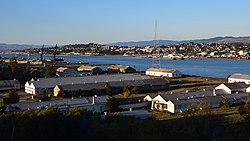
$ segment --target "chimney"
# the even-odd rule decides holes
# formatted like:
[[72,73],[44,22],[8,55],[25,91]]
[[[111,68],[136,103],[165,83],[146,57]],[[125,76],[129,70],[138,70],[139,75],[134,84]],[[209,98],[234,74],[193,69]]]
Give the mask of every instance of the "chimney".
[[94,106],[95,102],[95,96],[93,96],[92,99],[92,103]]
[[216,96],[216,91],[217,90],[213,89],[213,95]]

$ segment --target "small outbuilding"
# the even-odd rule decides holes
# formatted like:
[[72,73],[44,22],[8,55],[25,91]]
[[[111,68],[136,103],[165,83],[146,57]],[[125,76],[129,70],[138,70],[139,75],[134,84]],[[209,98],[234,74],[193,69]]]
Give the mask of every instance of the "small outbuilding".
[[181,77],[182,75],[180,71],[174,69],[162,68],[150,68],[146,70],[146,75],[152,76],[163,77],[173,78],[176,77]]
[[112,65],[108,67],[108,71],[110,72],[114,72],[119,73],[117,72],[122,73],[132,73],[136,72],[136,69],[133,68],[129,66],[116,65]]
[[217,93],[222,94],[226,94],[239,93],[243,93],[247,92],[248,85],[244,82],[236,82],[234,83],[223,83],[215,88],[215,91],[216,89]]
[[96,66],[84,65],[81,66],[76,69],[80,72],[86,72],[92,74],[101,74],[103,72],[102,69]]

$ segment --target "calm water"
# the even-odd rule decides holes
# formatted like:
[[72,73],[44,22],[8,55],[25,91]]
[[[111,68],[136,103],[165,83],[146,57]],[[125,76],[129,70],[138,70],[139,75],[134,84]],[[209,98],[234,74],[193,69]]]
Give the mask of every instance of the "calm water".
[[[169,60],[161,59],[161,61],[162,67],[169,68],[177,69],[180,71],[184,74],[213,77],[224,78],[228,76],[233,73],[237,73],[250,74],[250,60],[230,60],[208,59],[197,59],[175,60]],[[152,58],[131,57],[115,56],[61,56],[59,57],[63,57],[65,61],[76,62],[85,62],[93,64],[107,64],[105,63],[115,64],[128,65],[136,68],[136,70],[143,71],[152,66]],[[15,56],[14,55],[10,54],[1,54],[0,56],[5,57]],[[22,57],[27,58],[27,55],[17,55],[17,57]],[[32,58],[36,58],[40,56],[38,55],[32,55]],[[51,58],[51,56],[43,56],[46,58]]]

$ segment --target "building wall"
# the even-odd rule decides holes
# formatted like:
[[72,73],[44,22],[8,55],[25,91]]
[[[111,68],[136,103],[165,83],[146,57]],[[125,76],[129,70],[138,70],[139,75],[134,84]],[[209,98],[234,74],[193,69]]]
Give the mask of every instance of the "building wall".
[[244,82],[249,85],[250,84],[250,80],[243,79],[229,78],[228,79],[228,83],[240,82]]
[[175,105],[170,101],[168,101],[167,104],[167,110],[172,113],[175,113],[176,112],[175,107]]
[[226,86],[223,84],[222,84],[218,86],[214,89],[219,90],[220,89],[225,91],[229,94],[231,94],[231,90]]
[[25,92],[31,94],[36,94],[36,89],[32,83],[30,84],[27,82],[26,81],[25,88]]
[[176,77],[181,77],[181,73],[180,73],[177,71],[173,73],[162,72],[150,71],[146,71],[146,75],[155,76],[161,77],[159,76],[166,77],[171,77],[169,78]]

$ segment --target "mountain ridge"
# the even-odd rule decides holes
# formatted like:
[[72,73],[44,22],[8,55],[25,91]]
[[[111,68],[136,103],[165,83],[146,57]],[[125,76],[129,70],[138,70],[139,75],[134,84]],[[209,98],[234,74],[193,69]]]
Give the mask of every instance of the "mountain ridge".
[[[228,36],[224,36],[226,37],[215,37],[206,39],[202,39],[186,40],[158,40],[160,46],[161,45],[167,45],[174,44],[187,43],[191,42],[198,43],[236,43],[250,43],[250,36],[238,37]],[[119,42],[105,44],[107,45],[124,46],[153,46],[154,44],[154,40],[149,40],[151,41],[137,41]]]

